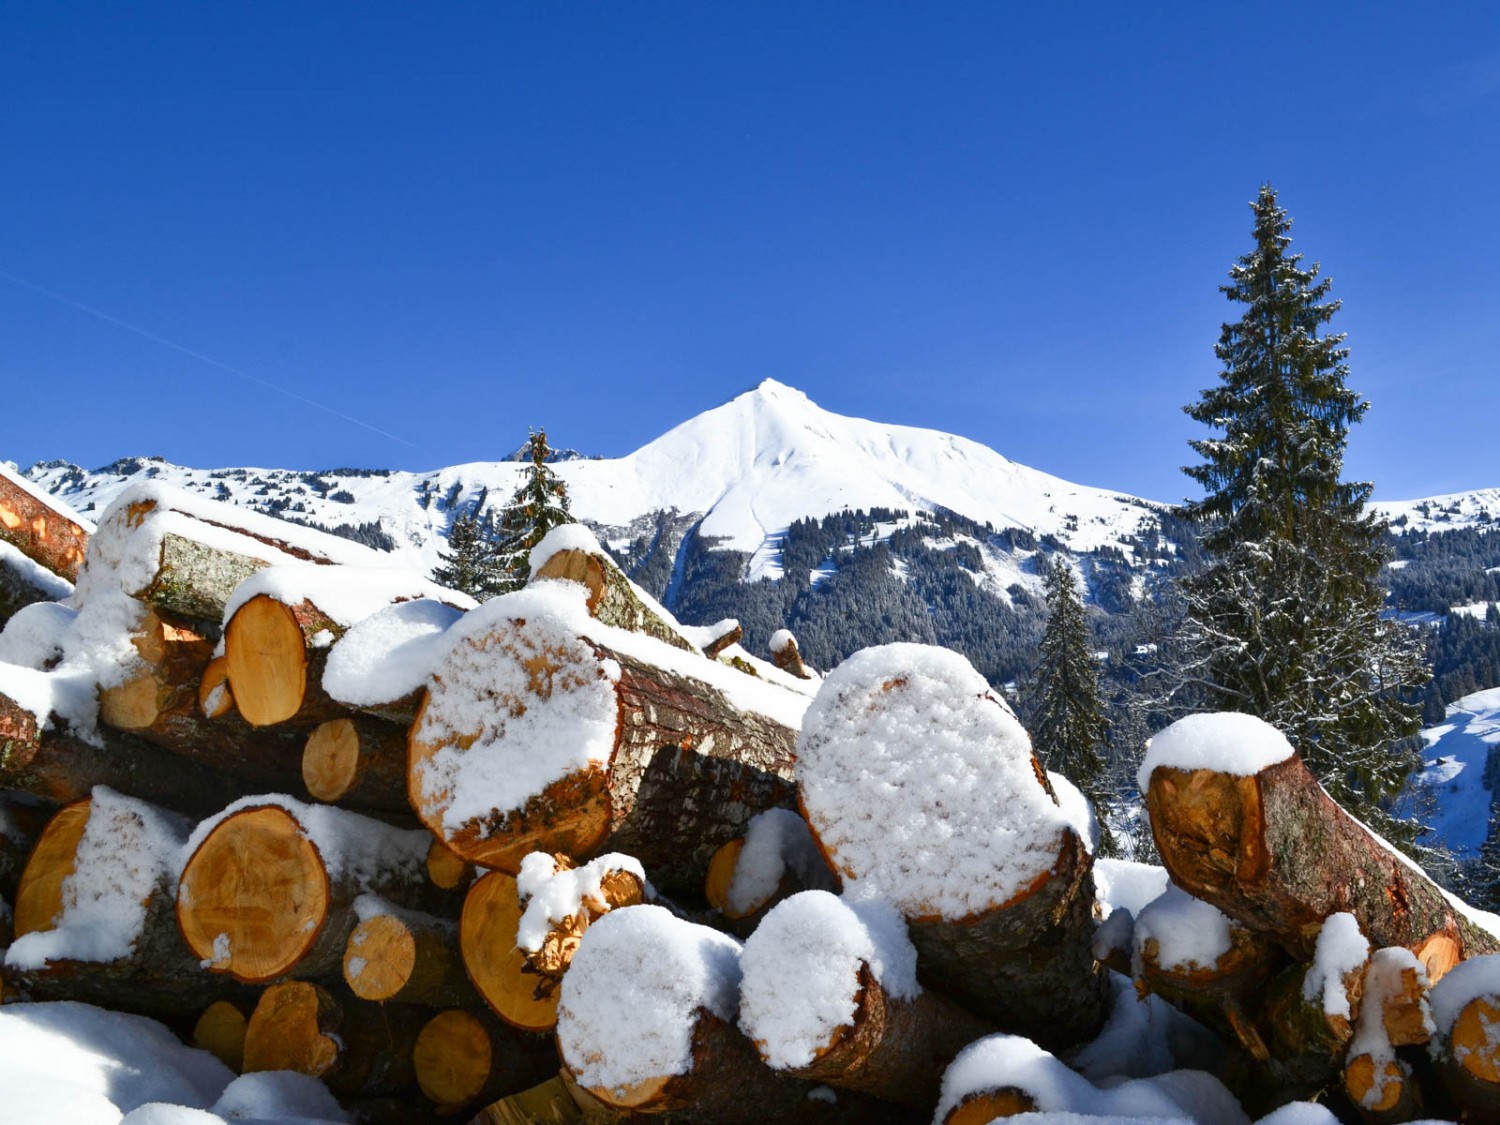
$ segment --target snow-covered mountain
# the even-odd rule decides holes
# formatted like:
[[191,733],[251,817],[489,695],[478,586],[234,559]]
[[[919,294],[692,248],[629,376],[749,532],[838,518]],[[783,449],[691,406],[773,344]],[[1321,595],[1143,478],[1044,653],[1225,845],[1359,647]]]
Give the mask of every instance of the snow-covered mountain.
[[[696,524],[699,536],[752,556],[745,578],[780,576],[780,536],[793,521],[852,509],[949,510],[977,523],[1055,537],[1077,553],[1115,545],[1129,556],[1131,537],[1153,522],[1159,506],[1121,493],[1077,485],[1013,462],[980,443],[936,431],[847,417],[825,411],[792,387],[769,381],[676,427],[622,459],[564,460],[552,466],[569,490],[574,513],[617,541],[628,541],[663,511],[673,509]],[[516,487],[524,467],[513,461],[477,462],[424,473],[240,468],[197,469],[133,457],[91,472],[64,462],[42,463],[27,471],[31,479],[87,514],[102,510],[123,487],[143,475],[234,503],[326,526],[378,524],[417,568],[430,569],[455,513],[502,505]]]
[[1415,780],[1418,787],[1434,797],[1434,807],[1429,816],[1431,830],[1423,841],[1443,845],[1461,859],[1474,858],[1487,837],[1493,800],[1494,770],[1490,762],[1500,742],[1500,689],[1489,689],[1461,698],[1448,706],[1445,721],[1424,730],[1424,767]]

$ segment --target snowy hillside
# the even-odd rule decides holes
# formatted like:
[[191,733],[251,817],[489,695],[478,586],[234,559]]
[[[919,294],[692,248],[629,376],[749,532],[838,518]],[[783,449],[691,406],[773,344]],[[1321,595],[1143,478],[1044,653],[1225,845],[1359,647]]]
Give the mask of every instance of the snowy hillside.
[[1378,501],[1371,506],[1389,521],[1397,534],[1410,531],[1443,532],[1465,528],[1492,529],[1500,527],[1500,488],[1486,488],[1414,500]]
[[1432,828],[1423,841],[1444,844],[1460,858],[1474,858],[1484,842],[1488,828],[1493,791],[1488,762],[1500,740],[1500,688],[1473,693],[1449,705],[1445,722],[1425,729],[1424,767],[1416,782],[1434,796],[1436,808],[1429,818]]
[[[794,389],[771,380],[678,426],[622,459],[566,460],[553,466],[568,488],[575,514],[620,541],[638,533],[656,512],[672,509],[701,518],[698,534],[754,556],[748,578],[779,576],[779,538],[792,521],[852,509],[950,510],[978,523],[1055,536],[1077,552],[1115,545],[1129,553],[1125,539],[1150,520],[1157,506],[1120,493],[1077,485],[1015,463],[975,441],[935,431],[845,417],[824,410]],[[92,473],[61,461],[32,467],[30,478],[86,513],[101,511],[130,481],[149,476],[222,500],[328,526],[378,524],[419,570],[432,567],[454,511],[500,505],[510,496],[523,469],[516,461],[476,462],[424,473],[240,468],[197,469],[133,457]]]

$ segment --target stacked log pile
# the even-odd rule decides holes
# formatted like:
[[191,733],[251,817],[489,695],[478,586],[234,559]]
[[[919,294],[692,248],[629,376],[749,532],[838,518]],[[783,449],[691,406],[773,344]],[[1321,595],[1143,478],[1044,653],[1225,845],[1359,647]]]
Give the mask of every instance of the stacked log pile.
[[[1142,910],[1098,925],[1091,830],[1068,783],[1042,769],[1012,712],[960,656],[902,644],[858,653],[825,678],[805,666],[789,633],[773,638],[774,664],[745,652],[735,623],[686,628],[632,584],[583,528],[559,528],[536,552],[528,588],[479,606],[342,541],[150,484],[127,490],[92,529],[0,472],[0,573],[55,575],[0,607],[0,895],[14,912],[0,973],[3,1002],[68,998],[157,1017],[237,1070],[302,1070],[370,1120],[618,1121],[660,1114],[679,1122],[984,1121],[1033,1109],[1239,1119],[1319,1093],[1372,1122],[1450,1111],[1483,1119],[1500,1108],[1500,1060],[1487,1029],[1500,1018],[1499,940],[1327,799],[1283,743],[1230,717],[1157,736],[1141,777],[1159,847],[1177,888]],[[1191,1038],[1194,1066],[1218,1033],[1231,1057],[1210,1076],[1167,1056],[1095,1083],[1089,1044],[1129,1035],[1138,1004],[1120,969]]]

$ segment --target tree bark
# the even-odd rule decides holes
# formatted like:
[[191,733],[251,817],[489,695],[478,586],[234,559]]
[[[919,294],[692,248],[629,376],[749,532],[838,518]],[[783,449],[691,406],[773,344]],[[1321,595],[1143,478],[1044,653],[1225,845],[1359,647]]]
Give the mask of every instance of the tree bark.
[[1250,928],[1265,933],[1300,960],[1310,960],[1319,928],[1330,914],[1352,912],[1372,946],[1403,946],[1413,951],[1437,977],[1460,958],[1500,951],[1500,940],[1466,920],[1421,871],[1405,863],[1329,798],[1300,760],[1294,756],[1244,778],[1202,769],[1189,771],[1160,766],[1153,772],[1146,797],[1156,844],[1174,883]]
[[37,494],[39,490],[23,487],[8,470],[0,469],[0,538],[40,565],[75,584],[91,536],[84,527]]
[[[0,629],[4,626],[14,615],[27,606],[41,602],[59,600],[59,588],[40,583],[38,576],[26,569],[30,564],[15,561],[0,552]],[[67,588],[59,581],[57,587]]]
[[[710,681],[674,672],[582,637],[584,657],[549,650],[546,680],[532,676],[533,688],[520,699],[493,701],[489,677],[461,683],[446,677],[440,689],[491,707],[559,708],[553,686],[569,674],[594,682],[606,666],[619,671],[609,683],[614,699],[614,742],[606,763],[576,770],[545,788],[519,808],[495,808],[454,828],[444,822],[451,794],[440,787],[429,790],[423,779],[431,760],[441,752],[468,753],[473,736],[426,720],[433,705],[430,697],[411,733],[409,774],[412,803],[422,821],[456,853],[477,864],[515,872],[529,851],[562,852],[580,860],[608,849],[636,856],[662,888],[690,895],[700,894],[709,861],[719,845],[743,832],[751,816],[772,806],[790,806],[795,795],[791,777],[796,732],[760,712],[738,710]],[[525,622],[513,622],[514,634],[502,630],[463,642],[488,661],[530,661]],[[504,743],[485,752],[505,753]]]

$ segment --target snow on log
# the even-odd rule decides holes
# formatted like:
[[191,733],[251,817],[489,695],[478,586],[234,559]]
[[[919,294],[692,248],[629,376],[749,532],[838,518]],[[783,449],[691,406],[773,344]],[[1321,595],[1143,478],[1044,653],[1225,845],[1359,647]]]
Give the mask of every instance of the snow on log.
[[1349,912],[1373,945],[1409,947],[1427,967],[1435,979],[1464,957],[1500,951],[1500,938],[1470,918],[1468,911],[1329,798],[1280,733],[1262,720],[1242,714],[1190,715],[1152,738],[1139,774],[1157,846],[1174,883],[1254,930],[1265,933],[1300,960],[1310,959],[1321,924],[1332,913]]
[[308,734],[301,757],[302,780],[308,794],[317,801],[359,809],[410,814],[406,791],[406,753],[407,731],[398,725],[366,716],[334,718],[318,725]]
[[802,890],[838,891],[838,879],[827,864],[804,819],[793,810],[777,808],[759,814],[751,820],[745,836],[723,844],[711,859],[703,891],[710,906],[731,922],[742,924],[747,934],[770,907]]
[[73,591],[72,583],[33,561],[8,542],[0,540],[0,627],[26,606],[41,602],[60,601],[70,596]]
[[304,977],[320,977],[339,973],[348,939],[358,922],[353,903],[362,894],[373,893],[401,902],[421,898],[428,835],[420,830],[405,831],[332,806],[309,806],[284,795],[245,797],[197,827],[189,840],[177,898],[177,923],[190,950],[210,969],[249,983],[267,983],[289,973]]
[[397,1001],[441,1008],[479,1004],[479,999],[466,977],[458,948],[458,923],[420,912],[403,910],[374,895],[359,896],[353,904],[358,923],[346,942],[342,966],[343,978],[356,997],[373,1002]]
[[409,727],[415,717],[430,676],[452,646],[447,630],[466,612],[458,606],[455,592],[443,591],[444,600],[426,596],[387,605],[354,623],[332,644],[322,671],[322,687],[329,697],[345,707]]
[[48,495],[5,465],[0,463],[0,542],[13,547],[27,558],[69,582],[76,581],[93,527],[86,520],[55,498]]
[[1370,949],[1352,914],[1342,913],[1330,916],[1319,931],[1312,963],[1291,967],[1272,980],[1265,990],[1264,1021],[1274,1054],[1281,1058],[1296,1058],[1302,1056],[1341,1057],[1353,1035],[1354,1025],[1360,1013]]
[[75,999],[147,1014],[177,1014],[198,1009],[224,991],[223,983],[207,977],[179,942],[172,913],[181,847],[188,834],[189,822],[163,810],[99,786],[90,798],[66,806],[53,817],[38,839],[17,888],[14,942],[4,954],[4,972],[8,992],[36,999]]
[[57,695],[68,695],[75,685],[54,674],[0,664],[0,786],[62,804],[86,799],[98,784],[141,800],[192,815],[204,815],[222,807],[243,793],[243,786],[232,777],[127,735],[97,730],[89,741],[73,736],[70,721],[55,711],[56,706],[78,712]]
[[1100,1089],[1028,1039],[1010,1035],[991,1035],[966,1047],[946,1070],[942,1082],[942,1091],[933,1120],[936,1125],[981,1125],[994,1119],[1034,1113],[1109,1119],[1149,1118],[1176,1121],[1212,1122],[1216,1125],[1249,1125],[1249,1118],[1221,1081],[1202,1071],[1177,1070]]
[[1435,1027],[1427,999],[1428,981],[1425,966],[1405,947],[1378,948],[1370,957],[1365,975],[1360,1010],[1345,1059],[1343,1087],[1365,1120],[1374,1123],[1408,1121],[1421,1112],[1421,1093],[1410,1066],[1396,1055],[1396,1047],[1427,1043]]
[[645,634],[674,647],[698,654],[701,650],[687,638],[673,616],[627,577],[587,528],[580,524],[572,523],[553,528],[532,550],[529,557],[531,582],[559,578],[581,584],[588,590],[586,602],[588,613],[603,624],[628,631]]
[[352,1000],[341,1000],[320,986],[304,980],[274,984],[263,992],[249,1020],[246,1031],[243,1058],[244,1072],[289,1070],[321,1079],[336,1094],[343,1096],[395,1093],[411,1085],[414,1079],[412,1060],[413,1045],[428,1014],[419,1009],[401,1005],[376,1006]]
[[460,920],[460,952],[469,978],[490,1008],[508,1024],[524,1031],[550,1032],[556,1025],[558,996],[555,990],[538,997],[536,993],[537,977],[525,972],[525,956],[517,947],[517,932],[522,913],[515,877],[502,871],[486,872],[469,887]]
[[643,903],[652,891],[638,860],[615,852],[600,856],[580,867],[574,867],[566,856],[531,853],[523,859],[516,889],[524,909],[517,926],[515,943],[526,959],[522,971],[536,976],[534,995],[548,996],[560,983],[587,929],[608,911]]
[[662,907],[644,906],[608,913],[589,929],[562,984],[558,1008],[557,1043],[563,1065],[590,1094],[617,1108],[650,1114],[682,1110],[693,1118],[727,1125],[774,1121],[792,1115],[806,1103],[808,1086],[766,1068],[750,1042],[734,1026],[740,977],[740,944],[718,931],[679,920]]
[[1091,952],[1093,889],[1090,852],[1058,802],[1019,722],[964,657],[947,650],[902,643],[859,651],[828,675],[807,714],[798,748],[797,775],[803,812],[829,862],[845,880],[846,893],[884,899],[902,911],[919,954],[922,982],[1004,1028],[1025,1032],[1050,1045],[1072,1045],[1090,1037],[1104,1022],[1106,981]]
[[924,1108],[937,1101],[940,1074],[961,1048],[992,1029],[950,1002],[923,990],[916,980],[916,951],[906,936],[906,925],[894,908],[875,901],[850,904],[824,891],[806,891],[788,898],[770,910],[743,948],[739,1024],[769,1066],[802,1078]]
[[517,872],[521,858],[531,851],[561,852],[582,860],[607,848],[635,855],[663,888],[698,894],[712,853],[763,809],[791,803],[794,739],[807,699],[647,637],[603,625],[587,616],[582,586],[548,580],[490,601],[455,625],[455,645],[436,675],[410,739],[409,793],[420,819],[455,852],[478,864]]
[[803,662],[798,645],[794,636],[789,630],[781,629],[774,633],[770,639],[769,646],[776,666],[785,672],[799,679],[808,680],[814,678]]
[[716,660],[731,646],[739,644],[743,638],[743,628],[736,619],[724,619],[711,626],[701,627],[697,631],[701,639],[700,646],[705,656]]
[[1444,1084],[1453,1100],[1468,1111],[1472,1120],[1494,1120],[1500,1117],[1500,998],[1500,956],[1488,955],[1465,961],[1442,978],[1431,990],[1430,1001],[1435,1030],[1433,1048]]
[[1267,982],[1285,957],[1275,944],[1234,922],[1210,904],[1195,899],[1173,885],[1145,907],[1135,921],[1133,969],[1138,992],[1158,995],[1177,1004],[1212,1027],[1228,1031],[1257,1061],[1266,1062],[1271,1054],[1249,1014]]
[[395,603],[428,598],[465,610],[475,603],[466,595],[438,587],[416,573],[391,567],[317,567],[292,565],[269,567],[240,583],[224,606],[224,651],[229,681],[239,713],[255,727],[283,723],[315,723],[344,715],[350,709],[329,696],[322,683],[330,647],[356,623]]
[[450,1009],[439,1012],[424,1024],[414,1044],[412,1060],[418,1084],[424,1095],[436,1105],[439,1114],[447,1115],[481,1100],[488,1102],[525,1090],[546,1079],[556,1069],[557,1057],[549,1041],[521,1033],[493,1019],[462,1009]]

